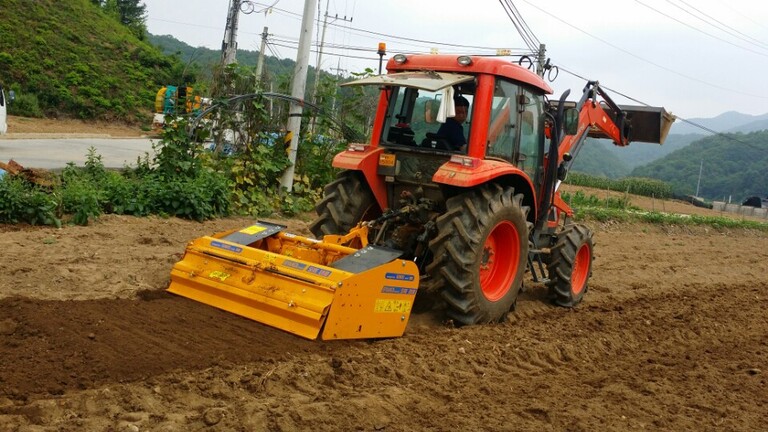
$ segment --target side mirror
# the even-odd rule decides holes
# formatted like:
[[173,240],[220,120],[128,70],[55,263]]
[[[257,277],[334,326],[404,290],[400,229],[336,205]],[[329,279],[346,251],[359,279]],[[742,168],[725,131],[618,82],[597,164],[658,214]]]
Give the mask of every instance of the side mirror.
[[575,108],[567,108],[564,113],[564,130],[566,135],[576,135],[578,128],[578,123],[579,119],[578,112]]

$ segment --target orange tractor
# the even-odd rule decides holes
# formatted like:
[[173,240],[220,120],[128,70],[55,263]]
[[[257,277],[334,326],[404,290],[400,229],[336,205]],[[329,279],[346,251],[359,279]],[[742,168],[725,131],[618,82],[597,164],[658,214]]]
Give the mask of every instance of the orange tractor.
[[[429,308],[442,299],[448,318],[461,325],[497,322],[513,309],[527,269],[535,280],[547,283],[554,304],[571,308],[580,302],[587,291],[593,256],[592,231],[572,220],[573,211],[561,198],[558,190],[586,137],[608,138],[621,147],[635,140],[662,144],[674,118],[662,108],[618,106],[596,82],[588,82],[578,102],[567,102],[568,91],[557,102],[546,99],[553,92],[541,77],[518,65],[496,58],[438,55],[397,55],[387,63],[388,74],[358,80],[345,85],[375,85],[381,92],[370,143],[354,143],[334,158],[333,166],[342,170],[337,179],[327,186],[310,229],[319,241],[281,232],[280,228],[260,223],[246,229],[198,239],[172,273],[171,291],[310,338],[322,338],[386,337],[402,335],[413,306]],[[465,124],[454,121],[466,114]]]

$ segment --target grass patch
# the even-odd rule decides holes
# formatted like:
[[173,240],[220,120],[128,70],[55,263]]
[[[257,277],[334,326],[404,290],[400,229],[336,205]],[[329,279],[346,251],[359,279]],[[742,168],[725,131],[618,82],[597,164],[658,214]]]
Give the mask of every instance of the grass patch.
[[640,222],[658,225],[703,226],[719,229],[747,229],[768,232],[768,223],[749,220],[742,220],[718,216],[683,215],[658,212],[649,212],[602,207],[588,207],[575,208],[575,216],[576,220],[591,219],[603,222],[609,221],[628,222]]

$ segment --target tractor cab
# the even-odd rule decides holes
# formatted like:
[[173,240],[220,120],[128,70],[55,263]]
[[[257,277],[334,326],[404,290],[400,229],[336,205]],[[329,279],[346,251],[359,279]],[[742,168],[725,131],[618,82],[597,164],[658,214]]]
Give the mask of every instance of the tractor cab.
[[[454,152],[465,152],[468,134],[471,123],[476,80],[473,75],[424,71],[412,71],[371,77],[345,84],[345,86],[376,85],[382,88],[382,101],[379,114],[376,119],[378,134],[373,140],[378,142],[381,146],[396,148],[402,146],[427,150],[440,150]],[[463,110],[466,116],[457,116],[457,111]]]
[[[378,175],[384,177],[397,197],[401,188],[412,189],[404,184],[417,185],[425,189],[428,197],[442,202],[446,198],[437,193],[446,185],[469,187],[489,179],[481,175],[460,184],[455,164],[472,167],[482,163],[491,177],[506,176],[519,178],[509,181],[526,183],[531,192],[538,189],[543,177],[543,161],[547,143],[544,131],[546,105],[544,96],[552,91],[537,75],[517,65],[498,59],[477,57],[434,55],[395,56],[388,64],[389,74],[370,77],[342,84],[346,86],[374,85],[381,89],[380,98],[370,144],[371,148],[381,148],[389,155],[385,162],[395,160],[392,167],[379,165]],[[379,200],[383,207],[391,207],[393,199],[390,191],[390,198]]]

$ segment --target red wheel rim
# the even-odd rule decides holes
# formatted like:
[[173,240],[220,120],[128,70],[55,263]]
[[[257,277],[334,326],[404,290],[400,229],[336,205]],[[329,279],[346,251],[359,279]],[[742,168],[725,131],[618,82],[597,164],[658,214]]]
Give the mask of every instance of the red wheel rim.
[[480,265],[479,274],[480,283],[483,294],[490,301],[496,301],[502,298],[509,291],[510,286],[518,271],[520,252],[520,236],[515,226],[510,221],[503,221],[496,225],[491,231],[484,243]]
[[571,278],[571,288],[574,295],[580,294],[585,288],[589,273],[591,258],[591,251],[589,245],[583,244],[579,249],[574,260]]

